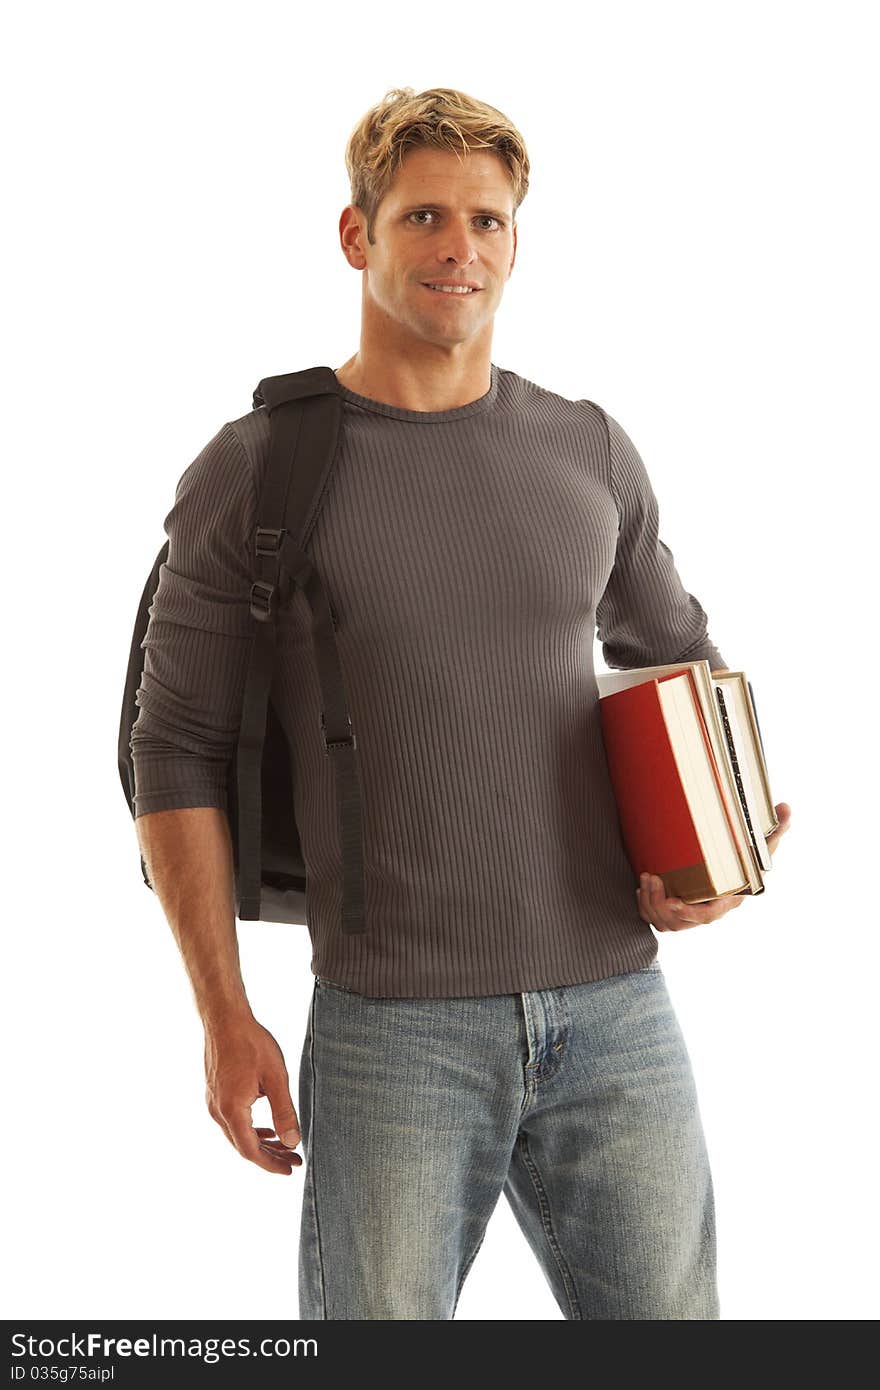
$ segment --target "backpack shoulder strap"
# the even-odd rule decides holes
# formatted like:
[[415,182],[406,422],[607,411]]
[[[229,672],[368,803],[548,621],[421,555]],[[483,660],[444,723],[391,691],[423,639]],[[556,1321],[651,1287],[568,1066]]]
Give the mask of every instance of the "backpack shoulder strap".
[[260,919],[262,818],[261,764],[269,694],[275,662],[275,631],[282,572],[303,588],[313,614],[313,633],[323,701],[321,729],[326,751],[335,755],[344,865],[343,932],[364,931],[359,789],[354,754],[356,743],[346,705],[342,671],[335,642],[335,618],[322,583],[305,550],[330,479],[338,443],[343,405],[334,372],[325,366],[262,379],[254,393],[254,407],[270,410],[270,455],[260,499],[255,537],[255,575],[251,593],[251,613],[257,621],[244,698],[237,757],[240,918]]
[[271,410],[278,404],[324,394],[338,394],[339,384],[333,370],[323,365],[294,372],[263,378],[255,389],[253,395],[253,405],[255,409],[265,405]]
[[[268,464],[259,503],[257,556],[272,554],[273,545],[277,550],[279,559],[291,570],[293,556],[307,546],[333,467],[341,426],[342,404],[337,378],[330,368],[321,366],[263,379],[254,392],[254,402],[261,401],[270,414],[270,446]],[[255,576],[259,582],[277,584],[279,567],[272,559]],[[268,591],[262,589],[253,598],[265,610]]]

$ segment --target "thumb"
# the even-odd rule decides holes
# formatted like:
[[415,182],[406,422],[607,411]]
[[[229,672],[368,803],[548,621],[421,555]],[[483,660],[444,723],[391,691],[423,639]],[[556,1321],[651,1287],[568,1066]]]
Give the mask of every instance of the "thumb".
[[297,1116],[289,1096],[285,1096],[274,1103],[270,1100],[275,1132],[288,1147],[294,1148],[300,1143],[301,1137]]

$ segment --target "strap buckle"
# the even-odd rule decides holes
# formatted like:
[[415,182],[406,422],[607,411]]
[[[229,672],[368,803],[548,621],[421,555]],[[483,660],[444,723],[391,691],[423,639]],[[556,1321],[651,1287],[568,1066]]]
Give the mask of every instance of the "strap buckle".
[[[338,748],[349,747],[356,750],[357,744],[356,734],[353,733],[329,740],[326,733],[325,713],[321,710],[320,719],[320,728],[325,747],[325,751],[329,754]],[[348,729],[351,730],[351,717],[347,716]]]
[[262,580],[258,580],[253,583],[250,593],[250,610],[252,617],[261,621],[267,621],[271,616],[272,599],[275,593],[276,586]]
[[256,533],[255,549],[257,555],[277,555],[281,548],[282,539],[286,533],[286,528],[270,528],[257,526]]

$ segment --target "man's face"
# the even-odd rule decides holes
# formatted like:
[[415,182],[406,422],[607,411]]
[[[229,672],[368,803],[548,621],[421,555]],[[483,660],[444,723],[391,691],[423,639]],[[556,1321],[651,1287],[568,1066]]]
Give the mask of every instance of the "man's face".
[[[359,248],[364,261],[364,309],[371,314],[374,327],[394,333],[398,328],[428,342],[451,345],[473,338],[492,321],[514,263],[516,248],[512,188],[507,168],[498,156],[478,149],[460,157],[453,152],[419,149],[409,151],[378,209],[373,227],[374,245],[367,241],[365,225],[357,237],[352,223],[348,245]],[[449,293],[425,287],[440,280],[474,284],[479,288],[470,293]]]

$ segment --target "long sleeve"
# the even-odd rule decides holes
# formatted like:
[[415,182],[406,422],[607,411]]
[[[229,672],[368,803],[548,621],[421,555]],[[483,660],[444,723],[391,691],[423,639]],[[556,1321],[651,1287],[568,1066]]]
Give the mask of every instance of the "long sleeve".
[[672,552],[659,537],[659,508],[645,466],[631,439],[614,418],[602,410],[608,432],[610,483],[620,517],[615,563],[596,611],[597,629],[606,663],[613,668],[622,669],[706,659],[714,670],[728,666],[707,633],[707,614],[694,595],[686,591],[676,569]]
[[256,517],[256,492],[252,469],[235,430],[226,422],[186,470],[177,485],[175,501],[163,524],[170,544],[152,603],[143,646],[145,653],[143,675],[136,699],[140,712],[132,728],[131,747],[135,776],[135,817],[158,810],[195,806],[227,807],[227,776],[237,737],[253,629],[248,603],[252,579],[249,554]]

